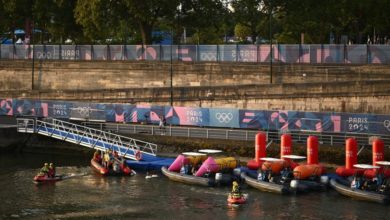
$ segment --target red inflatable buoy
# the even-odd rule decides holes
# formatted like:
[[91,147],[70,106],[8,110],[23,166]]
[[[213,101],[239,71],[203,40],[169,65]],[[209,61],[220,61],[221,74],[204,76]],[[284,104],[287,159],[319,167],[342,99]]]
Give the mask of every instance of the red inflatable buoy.
[[290,159],[286,159],[282,157],[285,155],[291,155],[292,153],[292,138],[290,134],[283,134],[281,137],[280,155],[281,159],[283,159],[287,162],[287,166],[290,166],[292,170],[293,169],[299,164],[295,162]]
[[336,169],[336,173],[340,176],[344,177],[351,176],[357,174],[361,175],[365,172],[362,170],[354,168],[354,166],[357,162],[357,141],[353,138],[348,138],[346,141],[345,160],[345,167],[339,167]]
[[352,138],[348,138],[346,141],[345,161],[346,168],[349,169],[354,169],[354,166],[357,162],[357,143],[356,139]]
[[383,161],[384,159],[384,144],[383,140],[379,139],[375,139],[372,144],[372,162],[374,166],[378,164],[375,163],[378,161]]
[[260,160],[260,158],[266,157],[266,137],[265,133],[260,132],[256,134],[255,143],[255,159],[253,160],[248,161],[247,166],[250,169],[255,170],[262,166],[263,161]]
[[137,150],[135,154],[135,159],[138,161],[142,159],[142,155],[140,151],[141,150]]
[[[373,166],[377,166],[376,162],[385,160],[384,159],[384,142],[380,139],[375,139],[372,143],[372,164]],[[373,169],[365,170],[364,175],[367,178],[373,178],[379,173],[383,173],[383,167],[379,168],[381,169]],[[385,175],[387,174],[385,173],[384,173]]]
[[318,164],[318,138],[315,136],[309,136],[307,139],[307,164]]
[[266,135],[264,133],[260,132],[256,134],[255,145],[255,160],[259,162],[260,160],[260,158],[266,157]]
[[281,146],[280,153],[282,160],[284,155],[291,155],[292,151],[292,139],[291,135],[287,134],[283,134],[281,137]]

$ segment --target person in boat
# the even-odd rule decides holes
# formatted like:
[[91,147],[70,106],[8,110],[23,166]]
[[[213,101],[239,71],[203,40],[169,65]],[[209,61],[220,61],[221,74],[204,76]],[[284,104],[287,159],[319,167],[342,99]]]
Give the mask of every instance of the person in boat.
[[378,188],[378,192],[382,194],[390,195],[390,178],[387,178],[383,180],[381,185]]
[[237,181],[233,181],[232,185],[232,189],[231,196],[234,198],[240,198],[241,196],[241,190],[239,185]]
[[290,166],[286,166],[286,168],[285,166],[281,172],[281,176],[280,181],[281,184],[288,183],[292,180],[294,176],[293,177],[293,173]]
[[183,164],[183,166],[181,166],[180,171],[181,174],[186,174],[186,168]]
[[110,154],[108,150],[104,153],[103,160],[103,166],[108,169],[110,164]]
[[48,175],[49,169],[49,164],[48,163],[44,163],[44,165],[40,170],[39,175],[41,176]]
[[118,173],[122,170],[120,170],[120,165],[119,160],[114,160],[112,164],[113,171]]
[[351,188],[354,189],[361,189],[363,186],[364,181],[362,176],[361,176],[357,174],[356,175],[355,174],[351,183]]
[[260,171],[258,175],[258,181],[262,181],[269,182],[272,177],[272,171],[270,170],[266,170],[264,171]]
[[96,162],[101,163],[102,161],[101,155],[99,151],[97,149],[94,153],[93,158]]
[[119,161],[119,158],[120,160],[119,155],[117,151],[113,151],[113,154],[112,155],[114,159],[118,159]]
[[51,163],[49,164],[48,173],[48,177],[54,178],[56,174],[55,168],[53,163]]
[[192,175],[192,165],[191,164],[187,164],[185,165],[186,169],[185,167],[186,171],[186,174],[191,175]]
[[198,163],[196,164],[193,166],[192,167],[191,172],[194,176],[195,175],[197,171],[198,171],[201,165],[202,164]]

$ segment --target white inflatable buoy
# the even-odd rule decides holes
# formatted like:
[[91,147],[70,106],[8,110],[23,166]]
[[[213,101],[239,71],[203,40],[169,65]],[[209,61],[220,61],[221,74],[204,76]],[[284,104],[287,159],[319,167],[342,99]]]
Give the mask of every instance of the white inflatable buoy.
[[236,176],[240,176],[241,174],[241,169],[240,168],[237,168],[233,169],[233,174]]
[[216,173],[215,176],[215,180],[217,181],[221,181],[222,179],[222,173]]
[[290,187],[295,189],[298,188],[298,184],[299,184],[297,180],[292,180],[290,183]]
[[327,185],[329,182],[329,177],[327,176],[321,176],[320,181],[321,183]]

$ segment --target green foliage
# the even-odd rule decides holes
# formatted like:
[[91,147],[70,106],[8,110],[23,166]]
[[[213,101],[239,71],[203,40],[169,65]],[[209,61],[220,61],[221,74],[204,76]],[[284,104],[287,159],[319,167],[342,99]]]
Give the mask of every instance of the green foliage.
[[[266,14],[268,10],[265,8],[262,0],[232,0],[232,6],[234,10],[234,17],[236,21],[235,34],[242,39],[246,39],[247,36],[251,36],[254,41],[260,33],[260,29],[265,28],[258,25],[267,18]],[[237,33],[237,28],[243,30]],[[240,36],[240,34],[245,34],[245,36]],[[243,28],[246,27],[246,29]]]
[[63,43],[67,39],[71,39],[77,43],[104,43],[108,41],[112,43],[139,43],[150,44],[152,40],[152,30],[171,31],[175,34],[173,43],[182,43],[183,30],[186,29],[187,35],[192,37],[189,43],[212,44],[224,43],[224,37],[235,34],[243,39],[249,36],[253,39],[260,37],[267,40],[271,37],[279,43],[300,43],[301,32],[305,34],[305,43],[329,43],[329,36],[331,32],[335,35],[336,43],[340,43],[340,36],[345,35],[355,43],[366,43],[367,37],[375,35],[390,38],[390,0],[330,0],[324,1],[302,0],[158,0],[112,0],[108,1],[100,0],[54,0],[50,1],[42,0],[0,0],[0,35],[13,38],[13,31],[18,28],[24,29],[29,20],[37,28],[43,31],[34,35],[34,42],[47,43]]
[[241,41],[245,41],[247,36],[250,36],[251,32],[250,28],[239,23],[240,24],[236,24],[234,31],[236,38],[237,36],[240,40]]

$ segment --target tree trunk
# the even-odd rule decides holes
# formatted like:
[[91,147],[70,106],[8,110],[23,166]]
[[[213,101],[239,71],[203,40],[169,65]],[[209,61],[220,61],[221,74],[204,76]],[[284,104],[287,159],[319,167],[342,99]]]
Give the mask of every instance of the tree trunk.
[[142,42],[144,45],[153,43],[151,42],[152,38],[151,35],[152,31],[151,31],[153,27],[151,27],[153,26],[143,22],[139,22],[141,33],[142,38]]

